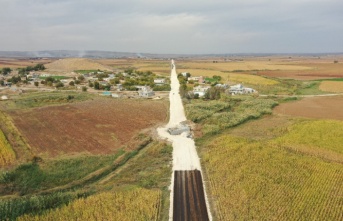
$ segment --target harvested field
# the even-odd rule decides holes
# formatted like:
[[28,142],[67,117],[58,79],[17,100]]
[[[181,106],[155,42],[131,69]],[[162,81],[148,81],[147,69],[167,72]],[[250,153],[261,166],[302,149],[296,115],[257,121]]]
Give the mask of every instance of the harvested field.
[[304,66],[298,64],[286,65],[281,64],[277,61],[260,61],[256,59],[256,60],[233,61],[230,61],[214,63],[211,61],[194,61],[186,62],[182,61],[178,62],[180,68],[187,69],[195,69],[193,68],[200,69],[210,70],[225,71],[245,71],[268,70],[286,70],[290,71],[299,70],[308,70],[312,68]]
[[91,59],[79,58],[69,58],[65,59],[61,59],[45,65],[45,67],[49,70],[47,71],[66,72],[71,72],[75,70],[94,70],[111,71],[112,69],[107,66],[101,64],[96,61],[90,60]]
[[169,75],[170,73],[170,61],[168,60],[153,60],[133,59],[100,59],[102,60],[98,60],[98,62],[105,65],[110,66],[116,69],[123,71],[128,68],[132,68],[136,69],[140,71],[151,71],[157,74],[165,75]]
[[2,69],[4,67],[8,67],[13,69],[26,67],[29,66],[34,66],[39,63],[46,64],[50,62],[54,61],[54,59],[24,59],[6,58],[0,58],[0,69]]
[[205,221],[209,220],[206,205],[201,173],[199,170],[194,170],[190,171],[174,171],[174,182],[173,219],[175,221],[187,220],[188,221]]
[[256,85],[274,85],[279,83],[279,82],[259,76],[256,75],[236,73],[231,73],[213,70],[193,69],[178,69],[178,72],[187,72],[191,74],[193,76],[198,76],[211,77],[214,75],[221,76],[223,81],[226,82],[228,81],[234,83],[244,83]]
[[339,82],[333,81],[325,81],[321,82],[321,83],[319,87],[320,90],[327,92],[334,92],[343,93],[343,84],[342,80],[341,82],[337,81]]
[[343,105],[343,96],[328,96],[326,97],[312,97],[304,98],[301,100],[290,103],[285,103],[281,104],[274,108],[274,113],[284,115],[297,116],[309,118],[324,119],[330,119],[343,120],[343,113],[342,109]]
[[322,61],[314,60],[316,61],[307,62],[301,61],[300,60],[299,65],[303,65],[309,67],[311,67],[307,70],[298,70],[300,71],[288,70],[287,71],[280,69],[282,70],[272,71],[262,71],[258,73],[259,75],[272,77],[283,78],[287,78],[301,80],[313,80],[320,79],[339,78],[343,78],[343,63],[333,63],[333,60]]
[[65,154],[87,152],[94,154],[106,154],[116,152],[116,150],[129,141],[143,129],[165,122],[167,117],[167,102],[160,100],[156,101],[148,100],[126,100],[122,99],[118,100],[105,98],[99,98],[95,100],[57,106],[44,107],[25,110],[18,110],[10,111],[10,114],[14,120],[15,124],[21,132],[26,138],[28,142],[33,149],[34,154],[49,157]]

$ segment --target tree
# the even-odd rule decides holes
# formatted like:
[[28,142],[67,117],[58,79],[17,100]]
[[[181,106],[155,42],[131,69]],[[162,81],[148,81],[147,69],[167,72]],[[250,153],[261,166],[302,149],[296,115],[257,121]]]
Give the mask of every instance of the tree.
[[94,89],[99,90],[100,89],[100,85],[98,81],[95,81],[94,84]]
[[12,72],[12,69],[11,69],[7,67],[4,68],[3,67],[1,71],[2,75],[6,75]]
[[70,81],[69,84],[70,86],[74,86],[75,85],[74,81]]
[[46,69],[44,65],[40,63],[38,64],[33,67],[33,70],[37,71],[41,70],[45,70]]
[[223,92],[223,89],[214,86],[207,90],[204,96],[205,99],[216,100],[220,99],[221,95],[221,92]]
[[0,86],[4,86],[4,83],[6,83],[2,80],[0,80]]
[[83,75],[79,75],[81,76],[78,76],[78,80],[81,81],[85,80],[85,77]]
[[39,86],[39,82],[35,81],[37,82],[34,82],[34,84],[37,88]]
[[64,87],[64,84],[61,82],[57,82],[55,85],[56,88]]
[[90,81],[89,80],[88,86],[90,87],[94,87],[94,84]]
[[86,86],[82,86],[82,91],[85,92],[87,91],[87,87]]

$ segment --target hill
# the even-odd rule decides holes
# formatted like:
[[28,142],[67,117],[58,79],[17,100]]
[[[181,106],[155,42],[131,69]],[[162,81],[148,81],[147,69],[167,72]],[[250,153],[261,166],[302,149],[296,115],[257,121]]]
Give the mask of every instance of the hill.
[[113,70],[109,67],[101,64],[93,60],[88,59],[84,58],[67,58],[65,59],[61,59],[45,65],[46,68],[50,71],[59,71],[70,72],[76,70],[104,70],[109,71]]

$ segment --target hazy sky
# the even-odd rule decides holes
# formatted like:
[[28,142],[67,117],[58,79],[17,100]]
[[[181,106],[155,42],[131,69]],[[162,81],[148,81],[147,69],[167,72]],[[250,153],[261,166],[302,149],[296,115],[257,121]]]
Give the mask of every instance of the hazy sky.
[[172,0],[168,1],[162,0],[0,0],[0,51],[13,50],[100,50],[130,52],[163,53],[254,53],[343,52],[343,0]]

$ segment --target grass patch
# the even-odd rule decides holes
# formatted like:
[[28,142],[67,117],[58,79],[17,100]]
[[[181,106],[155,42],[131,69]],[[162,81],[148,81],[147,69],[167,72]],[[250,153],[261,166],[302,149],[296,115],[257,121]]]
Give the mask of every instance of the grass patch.
[[93,73],[91,72],[96,73],[99,71],[97,70],[74,70],[75,73],[84,74]]
[[112,163],[118,157],[123,154],[123,150],[118,153],[113,155],[103,156],[87,156],[75,157],[67,159],[55,160],[49,161],[42,163],[33,163],[23,164],[11,171],[3,173],[0,179],[0,184],[3,184],[5,187],[2,194],[7,193],[13,193],[18,192],[22,195],[35,192],[46,189],[67,184],[73,181],[78,180],[86,176],[86,175]]
[[43,79],[50,78],[50,77],[55,79],[58,80],[67,79],[71,77],[63,76],[41,76],[38,78]]
[[51,105],[62,104],[66,103],[84,101],[92,98],[94,95],[88,93],[68,92],[59,91],[53,92],[35,92],[24,94],[15,98],[12,100],[10,100],[3,102],[3,106],[7,109],[10,110],[30,108]]

